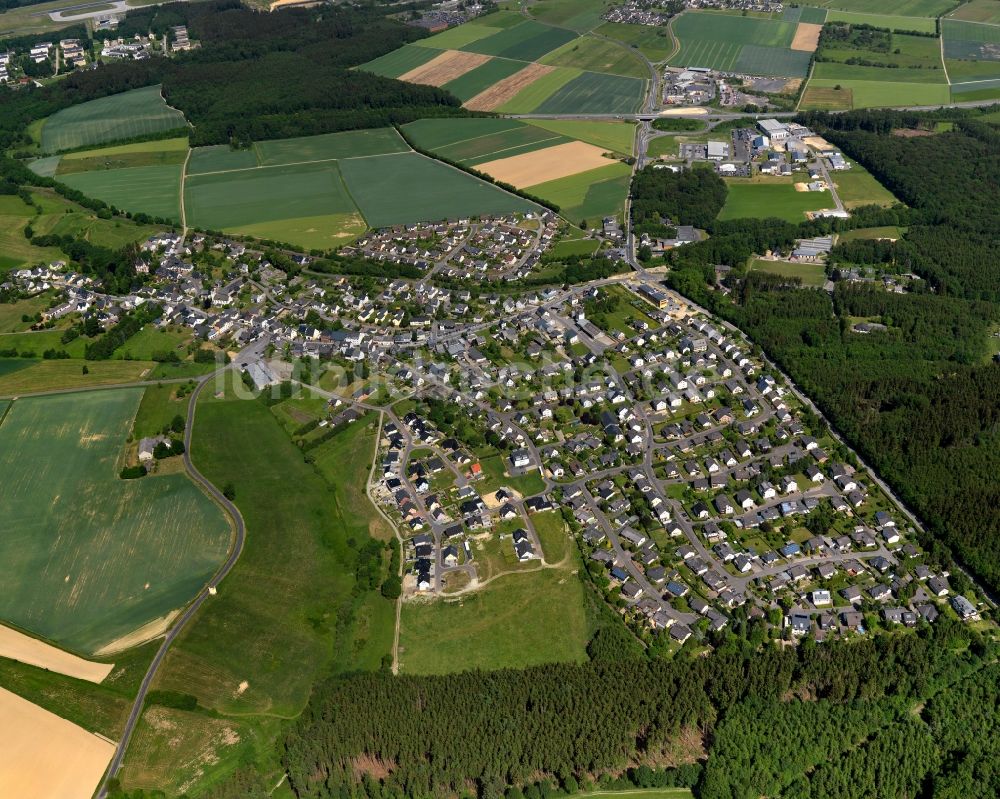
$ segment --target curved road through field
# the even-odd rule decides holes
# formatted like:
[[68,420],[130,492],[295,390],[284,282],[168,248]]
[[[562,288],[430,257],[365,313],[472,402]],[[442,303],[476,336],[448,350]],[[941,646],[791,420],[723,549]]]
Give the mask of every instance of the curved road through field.
[[183,457],[188,474],[228,513],[234,522],[235,536],[229,556],[212,578],[178,618],[166,634],[143,679],[112,759],[96,794],[99,799],[105,799],[108,793],[107,781],[116,775],[120,769],[131,737],[141,714],[148,691],[171,645],[184,629],[223,579],[227,576],[241,555],[245,540],[245,523],[237,507],[197,470],[191,458],[192,435],[198,398],[205,387],[212,379],[224,373],[230,367],[225,367],[200,379],[189,400],[187,421],[184,438],[185,450]]

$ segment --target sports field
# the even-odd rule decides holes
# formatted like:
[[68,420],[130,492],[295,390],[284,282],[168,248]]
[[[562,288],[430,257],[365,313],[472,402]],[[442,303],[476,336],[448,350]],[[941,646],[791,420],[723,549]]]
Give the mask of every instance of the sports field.
[[167,106],[161,95],[159,85],[134,90],[87,102],[58,111],[45,121],[41,135],[41,150],[49,153],[182,128],[187,124],[181,112]]
[[751,263],[748,271],[756,271],[779,275],[788,278],[800,278],[803,287],[820,287],[826,282],[826,276],[822,265],[813,263],[778,261],[755,259]]
[[362,232],[365,227],[341,177],[336,160],[316,163],[238,170],[191,176],[186,180],[185,203],[189,224],[203,229],[239,232],[313,248],[329,249]]
[[550,662],[583,662],[586,658],[585,647],[589,631],[583,604],[583,588],[578,576],[561,568],[503,575],[484,588],[456,599],[446,599],[429,602],[408,602],[403,605],[400,634],[400,665],[402,673],[439,674],[475,669],[518,668]]
[[747,218],[768,218],[775,217],[791,222],[801,222],[806,220],[805,212],[833,208],[833,202],[829,192],[798,192],[791,181],[785,182],[778,179],[766,182],[749,182],[738,179],[729,179],[727,200],[719,215],[720,220]]
[[396,154],[344,160],[340,164],[343,176],[351,195],[370,226],[377,227],[431,220],[464,218],[471,216],[540,210],[535,204],[475,178],[459,170],[415,153]]
[[688,12],[677,17],[673,24],[673,31],[681,43],[680,50],[668,60],[671,65],[691,67],[708,67],[724,71],[738,71],[767,76],[806,77],[811,54],[806,50],[790,50],[799,25],[788,21],[703,12]]
[[8,574],[0,585],[0,616],[16,625],[81,652],[93,652],[141,626],[179,608],[189,601],[224,559],[230,540],[230,526],[221,510],[183,474],[159,475],[129,482],[118,479],[124,445],[142,395],[142,389],[122,389],[16,400],[0,427],[0,481],[5,487],[5,513],[0,516],[0,552]]
[[59,181],[119,209],[147,214],[153,217],[180,221],[180,209],[179,205],[182,168],[181,163],[172,165],[137,167],[72,173],[58,176]]

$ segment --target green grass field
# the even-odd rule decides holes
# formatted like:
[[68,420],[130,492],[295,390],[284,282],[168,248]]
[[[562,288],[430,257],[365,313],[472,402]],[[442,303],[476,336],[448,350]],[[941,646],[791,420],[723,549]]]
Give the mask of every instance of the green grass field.
[[673,49],[673,41],[666,29],[649,26],[606,22],[595,30],[597,34],[607,36],[622,42],[636,49],[654,63],[665,60],[671,53]]
[[352,195],[369,225],[375,227],[478,215],[538,210],[534,204],[441,163],[415,153],[350,159],[340,163],[343,176]]
[[[395,78],[425,64],[440,54],[430,47],[413,44],[407,44],[400,48],[362,65],[359,69],[386,77]],[[428,40],[420,40],[424,43]]]
[[838,241],[850,241],[862,239],[877,239],[882,238],[899,239],[907,229],[894,226],[881,226],[883,227],[863,228],[857,229],[838,234]]
[[950,102],[950,92],[947,84],[891,83],[882,81],[813,79],[809,83],[808,91],[815,89],[835,89],[840,85],[842,95],[848,90],[851,95],[852,108],[859,108],[944,104]]
[[866,24],[881,28],[886,28],[892,30],[904,30],[934,33],[937,29],[935,19],[931,18],[895,15],[880,13],[873,12],[869,3],[868,10],[862,11],[847,11],[832,9],[828,11],[827,22],[845,22],[853,24]]
[[176,353],[182,360],[187,356],[186,346],[193,338],[193,334],[190,328],[183,328],[161,329],[153,325],[147,325],[114,351],[114,357],[120,357],[141,360],[153,360],[153,353],[169,351]]
[[532,193],[559,206],[561,214],[573,224],[586,220],[591,224],[597,224],[604,216],[622,216],[631,175],[631,167],[619,162],[575,175],[531,186]]
[[836,186],[838,195],[847,209],[874,204],[888,207],[896,203],[897,199],[866,170],[859,163],[855,162],[850,170],[832,173],[831,176]]
[[5,620],[85,653],[92,652],[140,626],[186,604],[223,560],[231,539],[229,525],[221,510],[183,474],[157,476],[135,481],[121,481],[117,476],[124,444],[141,398],[141,388],[18,400],[0,427],[0,482],[4,483],[6,512],[0,520],[0,548],[9,574],[0,587],[0,614]]
[[805,222],[805,212],[834,207],[830,192],[797,192],[791,182],[747,182],[740,179],[729,179],[727,199],[718,218],[722,220],[745,218],[766,218],[775,217],[791,222]]
[[649,70],[645,63],[629,48],[619,43],[592,36],[585,36],[568,43],[540,59],[540,63],[551,65],[576,67],[583,70],[645,79],[649,77]]
[[530,120],[530,124],[548,131],[592,144],[617,153],[630,155],[634,152],[635,125],[629,122],[572,120]]
[[58,176],[59,181],[88,195],[101,200],[119,209],[147,214],[153,217],[180,221],[180,192],[182,169],[180,164],[161,166],[146,166],[75,173]]
[[804,287],[821,287],[827,279],[822,265],[809,263],[796,263],[781,261],[775,261],[756,259],[750,264],[749,271],[755,271],[764,272],[790,278],[800,278]]
[[402,612],[400,636],[400,664],[402,673],[436,674],[476,669],[518,668],[550,662],[583,662],[586,658],[585,648],[590,632],[584,608],[583,585],[569,569],[558,568],[503,575],[482,589],[456,599],[405,603]]
[[621,114],[637,112],[642,104],[645,90],[645,81],[641,79],[593,72],[584,72],[567,83],[544,99],[533,111],[540,114],[587,114],[594,113]]
[[468,44],[458,49],[484,54],[524,61],[533,61],[575,39],[577,35],[568,30],[549,26],[529,19],[519,24]]
[[364,225],[342,179],[336,162],[231,171],[189,177],[186,182],[185,201],[189,224],[206,229],[242,232],[310,248],[328,249],[363,231]]
[[186,123],[182,113],[167,106],[160,94],[160,86],[153,86],[122,93],[72,106],[54,114],[46,120],[41,132],[41,149],[45,152],[54,152],[135,137],[184,127]]

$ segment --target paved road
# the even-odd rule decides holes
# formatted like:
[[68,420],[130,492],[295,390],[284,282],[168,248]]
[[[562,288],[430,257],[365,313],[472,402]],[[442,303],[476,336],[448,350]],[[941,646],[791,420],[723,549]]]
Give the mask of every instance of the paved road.
[[232,547],[228,558],[194,600],[177,619],[164,638],[143,679],[113,757],[97,793],[98,799],[104,799],[107,795],[107,780],[116,776],[122,765],[130,740],[143,709],[145,699],[150,687],[172,644],[235,565],[242,552],[245,540],[245,523],[237,507],[218,490],[195,466],[191,457],[192,435],[198,398],[205,387],[217,376],[227,371],[228,366],[200,379],[189,400],[187,423],[184,436],[185,452],[183,456],[185,466],[189,474],[232,518],[235,530]]

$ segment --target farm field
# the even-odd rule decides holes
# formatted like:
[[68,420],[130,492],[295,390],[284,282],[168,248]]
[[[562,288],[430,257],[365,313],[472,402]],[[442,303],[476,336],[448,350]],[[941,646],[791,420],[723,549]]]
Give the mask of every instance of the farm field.
[[609,151],[629,156],[634,152],[635,125],[629,122],[572,120],[539,120],[529,120],[529,124],[554,133],[601,147]]
[[145,166],[74,173],[58,175],[58,180],[69,186],[119,209],[146,214],[157,219],[165,219],[175,222],[180,222],[180,192],[182,173],[182,164],[161,166]]
[[665,60],[672,52],[674,48],[673,40],[666,29],[643,25],[605,22],[595,29],[595,33],[612,38],[636,49],[654,63]]
[[833,111],[850,110],[853,106],[853,94],[851,90],[834,85],[826,87],[816,86],[811,82],[802,95],[801,104],[802,109]]
[[490,101],[481,104],[469,103],[466,107],[478,110],[492,110],[502,113],[532,113],[543,101],[582,74],[579,69],[564,67],[549,67],[541,65],[531,65],[524,71],[513,76],[507,81],[499,83],[482,95]]
[[830,9],[827,14],[826,22],[845,22],[853,24],[865,24],[892,30],[917,31],[927,33],[935,33],[937,29],[935,18],[915,16],[906,16],[883,13],[880,6],[877,13],[872,11],[870,4],[866,10],[858,11],[845,11],[837,9]]
[[74,724],[55,715],[5,689],[0,687],[0,715],[5,721],[0,727],[0,772],[3,776],[4,792],[11,796],[54,797],[61,799],[90,799],[114,753],[115,745]]
[[845,84],[855,82],[931,84],[935,83],[948,84],[943,69],[897,68],[874,67],[832,62],[819,62],[814,65],[813,80],[838,81]]
[[82,652],[94,652],[138,628],[186,604],[226,555],[230,538],[229,524],[220,509],[181,473],[124,482],[117,477],[122,450],[142,394],[141,388],[17,400],[0,426],[0,479],[6,487],[6,512],[0,523],[0,547],[11,572],[0,588],[0,615],[17,625]]
[[0,625],[0,658],[6,658],[72,678],[100,684],[110,673],[114,667],[114,663],[102,663],[81,658],[38,639],[4,625]]
[[588,31],[601,24],[601,16],[605,9],[613,3],[609,0],[537,0],[527,7],[532,16],[542,21],[581,32]]
[[[113,385],[134,381],[145,375],[156,364],[140,361],[98,361],[86,362],[75,359],[65,360],[39,360],[29,361],[30,366],[6,372],[0,367],[0,396],[9,397],[58,389],[81,388],[102,385]],[[82,373],[85,365],[89,373]]]
[[647,79],[649,75],[649,67],[627,47],[612,41],[587,35],[572,41],[540,59],[540,63],[558,66],[567,66],[591,71]]
[[[959,6],[958,0],[879,0],[877,6],[880,12],[886,14],[913,17],[937,17]],[[818,0],[814,5],[827,8],[848,11],[868,11],[872,6],[871,0]]]
[[[454,168],[415,153],[398,154],[345,160],[340,163],[344,179],[353,198],[370,226],[377,227],[410,223],[431,219],[457,218],[480,214],[502,214],[520,211],[539,210],[535,204],[475,178]],[[416,204],[414,198],[421,198]]]
[[150,323],[114,351],[113,357],[119,357],[138,360],[154,360],[154,354],[165,352],[175,352],[182,361],[187,357],[186,345],[193,340],[193,332],[188,328],[161,329]]
[[237,170],[192,176],[186,180],[185,202],[189,224],[205,229],[247,233],[312,248],[329,249],[363,232],[365,226],[342,179],[336,161],[324,163]]
[[615,163],[572,176],[536,185],[531,188],[532,193],[559,206],[561,215],[575,224],[585,220],[594,225],[606,216],[622,217],[632,170],[624,163]]
[[726,71],[743,71],[763,75],[794,77],[806,77],[810,58],[810,51],[789,49],[796,36],[797,24],[784,21],[706,12],[688,12],[679,16],[673,23],[673,31],[681,43],[680,50],[669,59],[671,65],[693,67],[708,67]]
[[302,162],[349,158],[409,151],[408,147],[393,128],[379,128],[327,134],[305,137],[257,142],[254,146],[260,165],[266,166],[291,164]]
[[542,114],[631,113],[638,111],[642,103],[645,90],[645,80],[593,72],[584,72],[558,89],[534,108],[533,112]]
[[181,112],[167,106],[161,95],[159,85],[126,92],[72,106],[55,113],[44,122],[41,134],[41,150],[49,153],[182,128],[187,124]]
[[465,45],[461,49],[486,55],[525,61],[534,61],[548,53],[575,39],[577,34],[565,29],[553,27],[531,20],[527,20],[521,23]]
[[756,259],[751,262],[748,271],[756,271],[779,275],[781,277],[801,279],[803,287],[820,287],[827,281],[823,266],[819,264]]
[[506,574],[479,590],[455,599],[403,603],[400,634],[400,667],[402,673],[437,674],[476,669],[518,668],[550,662],[583,662],[586,658],[585,648],[589,632],[584,606],[583,585],[569,569],[558,568]]
[[[438,55],[433,48],[411,43],[364,64],[358,68],[384,77],[395,78],[425,64]],[[428,40],[420,40],[424,43]]]
[[1000,3],[996,0],[971,0],[949,14],[949,18],[966,21],[993,24],[1000,24]]
[[[813,78],[809,83],[807,92],[817,89],[835,89],[839,85],[842,90],[839,94],[843,96],[845,92],[850,92],[852,108],[860,108],[942,104],[949,103],[950,93],[948,84],[933,84],[902,82],[894,83],[866,80],[842,80]],[[810,107],[804,101],[803,108]]]
[[726,202],[721,211],[718,218],[722,220],[745,218],[763,218],[776,217],[789,222],[805,222],[805,212],[834,207],[830,192],[798,192],[790,180],[786,182],[780,179],[766,182],[747,182],[735,178],[726,180],[728,191]]
[[1000,63],[1000,26],[961,21],[947,18],[942,20],[942,32],[944,43],[944,56],[948,61],[959,60],[973,62],[983,62]]
[[889,190],[884,187],[866,170],[858,162],[853,162],[853,167],[849,170],[831,173],[831,177],[836,186],[838,195],[847,209],[873,204],[888,207],[898,202]]
[[408,124],[404,128],[417,146],[455,162],[476,166],[483,163],[524,153],[533,152],[573,141],[568,137],[515,120],[493,119],[471,119],[441,120],[427,119]]
[[512,60],[494,58],[461,76],[446,83],[442,87],[453,94],[464,102],[468,101],[499,83],[513,76],[525,68],[525,63]]
[[564,178],[608,165],[611,161],[606,158],[602,149],[583,142],[572,141],[530,153],[521,154],[479,164],[478,168],[503,183],[522,189],[544,182]]

